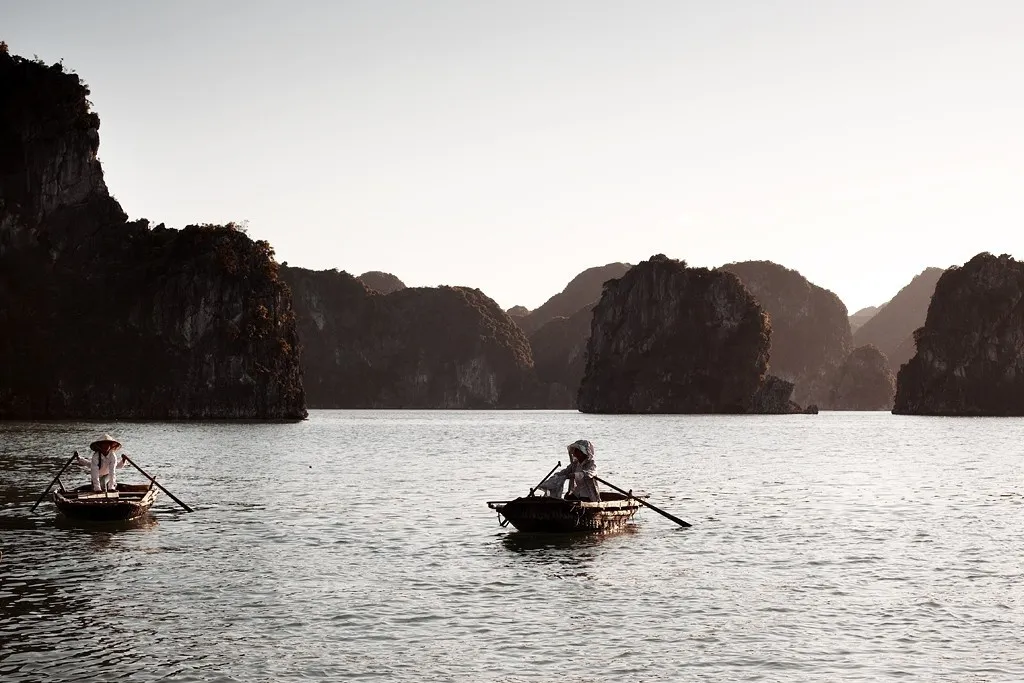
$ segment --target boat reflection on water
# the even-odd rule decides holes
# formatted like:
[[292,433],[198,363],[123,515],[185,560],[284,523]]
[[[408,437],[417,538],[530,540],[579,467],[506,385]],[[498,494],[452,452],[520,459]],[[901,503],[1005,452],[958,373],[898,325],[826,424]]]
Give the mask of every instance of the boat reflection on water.
[[617,530],[603,533],[587,533],[583,532],[565,533],[539,533],[513,532],[501,535],[502,544],[509,551],[525,554],[534,554],[538,552],[571,549],[595,548],[613,538],[619,538],[637,533],[638,529],[636,525],[629,524]]
[[148,530],[156,527],[158,522],[155,516],[150,512],[141,516],[127,520],[93,521],[70,518],[63,515],[58,515],[53,518],[52,523],[54,527],[59,529],[80,531],[89,534],[108,534],[113,532],[139,530]]
[[118,538],[125,539],[127,534],[153,531],[158,525],[156,517],[151,513],[147,513],[141,516],[129,520],[93,521],[80,520],[58,515],[52,521],[54,528],[71,533],[76,542],[95,551],[104,551],[117,547],[122,547],[122,543],[114,543]]
[[[633,542],[623,537],[631,536],[639,530],[635,525],[629,524],[613,532],[599,533],[541,533],[511,532],[500,536],[500,553],[505,555],[504,564],[511,568],[529,566],[555,576],[592,577],[595,567],[601,564],[600,559],[620,541]],[[612,550],[612,556],[620,551]]]

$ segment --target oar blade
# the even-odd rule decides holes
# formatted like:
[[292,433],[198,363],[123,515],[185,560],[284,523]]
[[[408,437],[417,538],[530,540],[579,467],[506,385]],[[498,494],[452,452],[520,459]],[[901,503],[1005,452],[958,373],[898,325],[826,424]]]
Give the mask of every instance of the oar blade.
[[[674,522],[684,528],[692,526],[691,524],[639,498],[635,498],[640,504],[651,509]],[[595,476],[595,480],[625,495],[631,495],[628,491],[624,490],[605,480]]]
[[159,483],[155,478],[149,474],[139,466],[125,454],[124,456],[125,460],[138,470],[142,474],[147,478],[164,493],[180,506],[187,512],[193,512],[193,509],[180,500]]

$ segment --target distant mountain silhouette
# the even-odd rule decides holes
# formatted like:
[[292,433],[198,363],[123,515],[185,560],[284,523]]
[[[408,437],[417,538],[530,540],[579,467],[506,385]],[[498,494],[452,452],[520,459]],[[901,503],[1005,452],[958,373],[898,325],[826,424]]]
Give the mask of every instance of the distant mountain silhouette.
[[591,329],[592,305],[588,305],[569,317],[557,317],[549,321],[529,337],[538,378],[549,386],[549,408],[575,408],[578,390],[585,370],[585,353]]
[[770,319],[771,339],[769,370],[773,375],[794,383],[793,400],[800,405],[812,404],[824,407],[829,403],[834,375],[847,359],[852,349],[851,336],[846,307],[834,293],[810,282],[798,272],[769,261],[749,261],[724,265],[720,269],[735,274],[768,314]]
[[302,348],[302,364],[306,393],[311,408],[421,408],[444,409],[485,408],[529,408],[544,404],[544,389],[536,379],[529,343],[519,327],[493,301],[477,289],[462,287],[406,288],[386,295],[369,288],[360,280],[344,272],[281,267],[281,275],[292,291],[297,329]]
[[900,366],[908,361],[914,352],[912,337],[914,330],[923,325],[937,282],[944,271],[940,268],[931,267],[924,270],[903,288],[872,317],[857,329],[853,337],[854,346],[874,345],[886,356],[893,371],[898,372]]
[[832,410],[878,411],[891,410],[895,391],[895,378],[885,357],[876,347],[868,345],[854,349],[836,374],[829,405]]
[[856,330],[873,317],[881,308],[884,304],[881,306],[871,306],[863,308],[854,313],[849,316],[849,321],[851,329],[851,332],[856,332]]
[[358,276],[359,280],[370,289],[374,290],[383,294],[387,294],[404,289],[407,287],[397,276],[389,273],[378,271],[369,271]]
[[619,262],[586,269],[570,281],[563,291],[553,296],[542,305],[518,322],[528,337],[541,328],[547,322],[557,317],[569,317],[583,308],[596,302],[601,296],[603,283],[608,280],[620,277],[629,270],[630,264]]
[[523,328],[523,320],[530,314],[529,309],[523,306],[514,306],[505,312],[522,331]]

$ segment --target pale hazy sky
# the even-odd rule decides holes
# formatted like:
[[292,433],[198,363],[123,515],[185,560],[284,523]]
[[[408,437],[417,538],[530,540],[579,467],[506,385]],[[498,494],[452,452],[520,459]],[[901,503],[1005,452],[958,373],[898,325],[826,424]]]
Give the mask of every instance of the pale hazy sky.
[[390,271],[411,285],[461,284],[478,287],[502,305],[536,307],[584,268],[613,261],[637,262],[659,252],[705,267],[751,258],[777,261],[838,294],[851,310],[885,301],[924,267],[961,264],[979,251],[1024,255],[1024,2],[905,0],[506,1],[64,2],[0,0],[0,36],[15,54],[63,63],[84,77],[102,121],[100,154],[108,184],[129,215],[181,227],[189,223],[247,220],[251,237],[271,241],[279,260],[307,268]]

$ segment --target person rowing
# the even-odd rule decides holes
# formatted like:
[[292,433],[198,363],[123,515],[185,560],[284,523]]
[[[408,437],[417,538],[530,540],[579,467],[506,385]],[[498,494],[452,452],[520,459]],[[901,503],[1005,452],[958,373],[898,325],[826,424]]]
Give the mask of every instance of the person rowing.
[[597,469],[594,455],[595,451],[593,444],[588,440],[581,439],[569,444],[567,448],[570,458],[570,464],[565,468],[551,475],[536,489],[551,497],[561,498],[564,485],[568,481],[568,491],[564,499],[573,500],[601,501],[600,493],[596,479]]
[[112,438],[109,434],[105,434],[103,438],[90,444],[93,456],[88,460],[82,458],[76,450],[74,454],[74,463],[80,466],[90,468],[93,492],[117,492],[116,470],[126,466],[127,460],[123,453],[119,460],[116,456],[116,451],[121,448],[121,444]]

